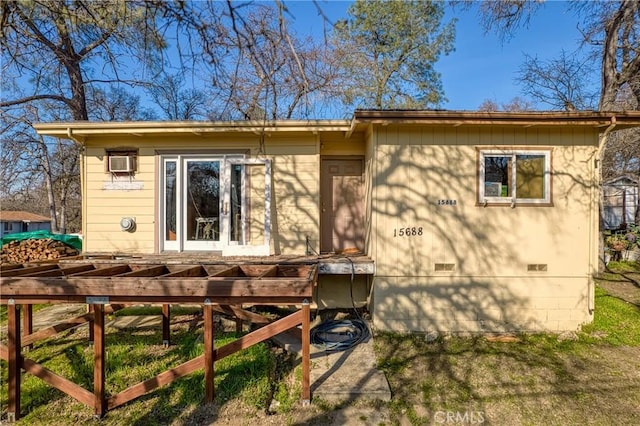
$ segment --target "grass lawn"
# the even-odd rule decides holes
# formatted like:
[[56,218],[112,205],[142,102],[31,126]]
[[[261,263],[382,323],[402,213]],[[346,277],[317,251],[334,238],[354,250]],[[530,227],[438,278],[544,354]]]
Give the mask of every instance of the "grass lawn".
[[[91,409],[27,374],[23,375],[21,424],[176,425],[227,424],[349,424],[358,425],[405,424],[583,425],[640,424],[640,303],[640,289],[634,282],[640,275],[640,264],[620,264],[604,275],[596,290],[596,308],[594,322],[581,328],[576,341],[559,341],[556,335],[522,335],[512,342],[492,342],[481,336],[441,338],[432,344],[419,335],[378,334],[375,338],[379,367],[386,373],[393,395],[392,402],[356,402],[334,405],[315,398],[310,407],[300,408],[300,372],[290,356],[263,343],[216,363],[216,403],[203,406],[204,387],[202,370],[107,413],[103,420],[94,419]],[[202,353],[201,329],[193,326],[193,311],[173,311],[171,348],[162,348],[161,330],[151,329],[112,330],[107,335],[107,393],[112,394]],[[92,389],[92,349],[86,340],[86,326],[37,344],[25,355],[88,389]],[[6,418],[6,363],[2,362],[1,415]],[[231,334],[217,333],[217,347],[235,337]],[[127,314],[145,314],[158,312],[141,310]]]
[[394,393],[393,401],[389,405],[389,424],[445,424],[447,419],[476,424],[481,423],[503,425],[583,425],[640,424],[640,305],[629,302],[604,290],[603,285],[628,299],[640,296],[640,289],[627,274],[640,273],[640,265],[636,264],[611,265],[612,269],[596,288],[594,321],[581,329],[577,341],[558,341],[557,335],[520,335],[517,341],[508,343],[490,342],[483,337],[442,339],[430,344],[418,336],[379,335],[376,339],[380,367],[386,374]]

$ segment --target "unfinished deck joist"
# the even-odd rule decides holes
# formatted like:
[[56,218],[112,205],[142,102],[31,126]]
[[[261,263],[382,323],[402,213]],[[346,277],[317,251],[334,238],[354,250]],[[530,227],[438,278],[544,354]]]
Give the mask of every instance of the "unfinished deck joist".
[[[8,361],[8,419],[16,421],[20,416],[20,393],[21,369],[32,374],[65,393],[92,408],[97,416],[103,416],[106,412],[170,382],[200,369],[205,371],[205,402],[209,403],[214,401],[213,377],[215,361],[301,324],[303,341],[302,374],[302,402],[310,401],[309,370],[309,341],[310,305],[318,272],[316,264],[259,265],[163,264],[89,263],[85,262],[74,262],[2,266],[0,282],[0,303],[8,306],[8,338],[6,346],[0,344],[0,357]],[[114,395],[105,395],[105,314],[121,307],[125,303],[163,304],[163,339],[168,339],[169,304],[193,303],[203,305],[205,347],[204,354]],[[93,393],[50,371],[35,361],[24,357],[22,347],[84,322],[89,322],[94,348],[94,386]],[[71,303],[87,303],[89,313],[35,333],[31,329],[31,305],[37,303]],[[213,311],[233,316],[239,321],[250,321],[264,326],[220,348],[213,348]],[[300,310],[272,323],[257,315],[242,309],[243,304],[281,305],[300,305]],[[26,333],[21,332],[20,311],[24,312],[23,324]]]

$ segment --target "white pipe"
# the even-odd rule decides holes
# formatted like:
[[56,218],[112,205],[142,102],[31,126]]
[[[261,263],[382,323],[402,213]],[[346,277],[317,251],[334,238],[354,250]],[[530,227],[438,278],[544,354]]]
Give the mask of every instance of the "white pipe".
[[[607,140],[608,136],[615,128],[617,124],[616,115],[611,115],[611,123],[602,134],[600,138],[598,148],[596,152],[597,171],[593,170],[596,175],[596,187],[598,191],[597,218],[597,253],[595,257],[596,265],[599,261],[600,248],[600,233],[601,207],[603,203],[602,186],[602,156]],[[590,313],[593,313],[595,309],[595,285],[592,274],[591,275],[588,281],[588,308]],[[592,247],[589,264],[589,270],[594,272],[594,262],[593,249]],[[592,234],[596,225],[594,224],[590,227]],[[592,242],[594,240],[593,235],[591,239]]]

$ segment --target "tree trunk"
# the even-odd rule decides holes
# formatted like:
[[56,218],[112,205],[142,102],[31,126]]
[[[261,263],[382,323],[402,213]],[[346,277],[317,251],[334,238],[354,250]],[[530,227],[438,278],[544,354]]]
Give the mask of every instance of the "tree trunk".
[[[630,79],[634,80],[635,68],[637,65],[637,57],[630,61],[629,56],[629,49],[634,47],[628,47],[629,39],[628,31],[626,31],[630,25],[634,25],[634,15],[638,9],[637,0],[622,0],[618,9],[605,24],[604,33],[604,37],[602,71],[602,88],[600,102],[600,111],[607,111],[615,110],[616,102],[619,90],[626,84],[630,83]],[[619,49],[622,47],[624,51],[621,58],[619,54]]]
[[[61,180],[60,190],[60,232],[64,234],[67,230],[68,203],[68,195],[70,192],[70,188],[71,182],[73,178],[71,175],[71,170],[63,170],[64,176]],[[76,161],[80,161],[78,158]]]
[[635,212],[634,221],[635,225],[640,226],[640,172],[637,177],[636,197],[635,202]]
[[66,65],[66,67],[71,84],[72,98],[72,103],[71,108],[74,121],[75,120],[88,121],[88,113],[86,101],[86,95],[84,86],[84,82],[79,62],[74,62]]
[[60,233],[65,234],[66,234],[66,212],[67,208],[66,201],[66,189],[62,189],[60,204]]
[[615,102],[617,95],[618,88],[617,75],[617,58],[618,38],[617,33],[620,27],[623,13],[621,12],[622,6],[605,25],[605,33],[603,51],[601,81],[602,79],[602,88],[600,102],[600,111],[610,111],[614,109]]
[[49,158],[48,151],[45,144],[40,136],[43,152],[42,159],[43,163],[42,166],[44,170],[44,176],[46,184],[48,201],[49,207],[49,213],[51,220],[51,228],[52,232],[59,232],[57,217],[56,212],[56,205],[52,178]]

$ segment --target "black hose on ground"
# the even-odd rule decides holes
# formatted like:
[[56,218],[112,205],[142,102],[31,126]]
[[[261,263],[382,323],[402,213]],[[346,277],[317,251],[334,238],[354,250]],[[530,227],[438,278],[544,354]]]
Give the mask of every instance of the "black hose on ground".
[[338,352],[348,350],[369,339],[370,335],[369,329],[365,321],[361,319],[355,319],[353,320],[328,320],[324,321],[312,329],[310,333],[311,343],[317,348],[329,352]]

